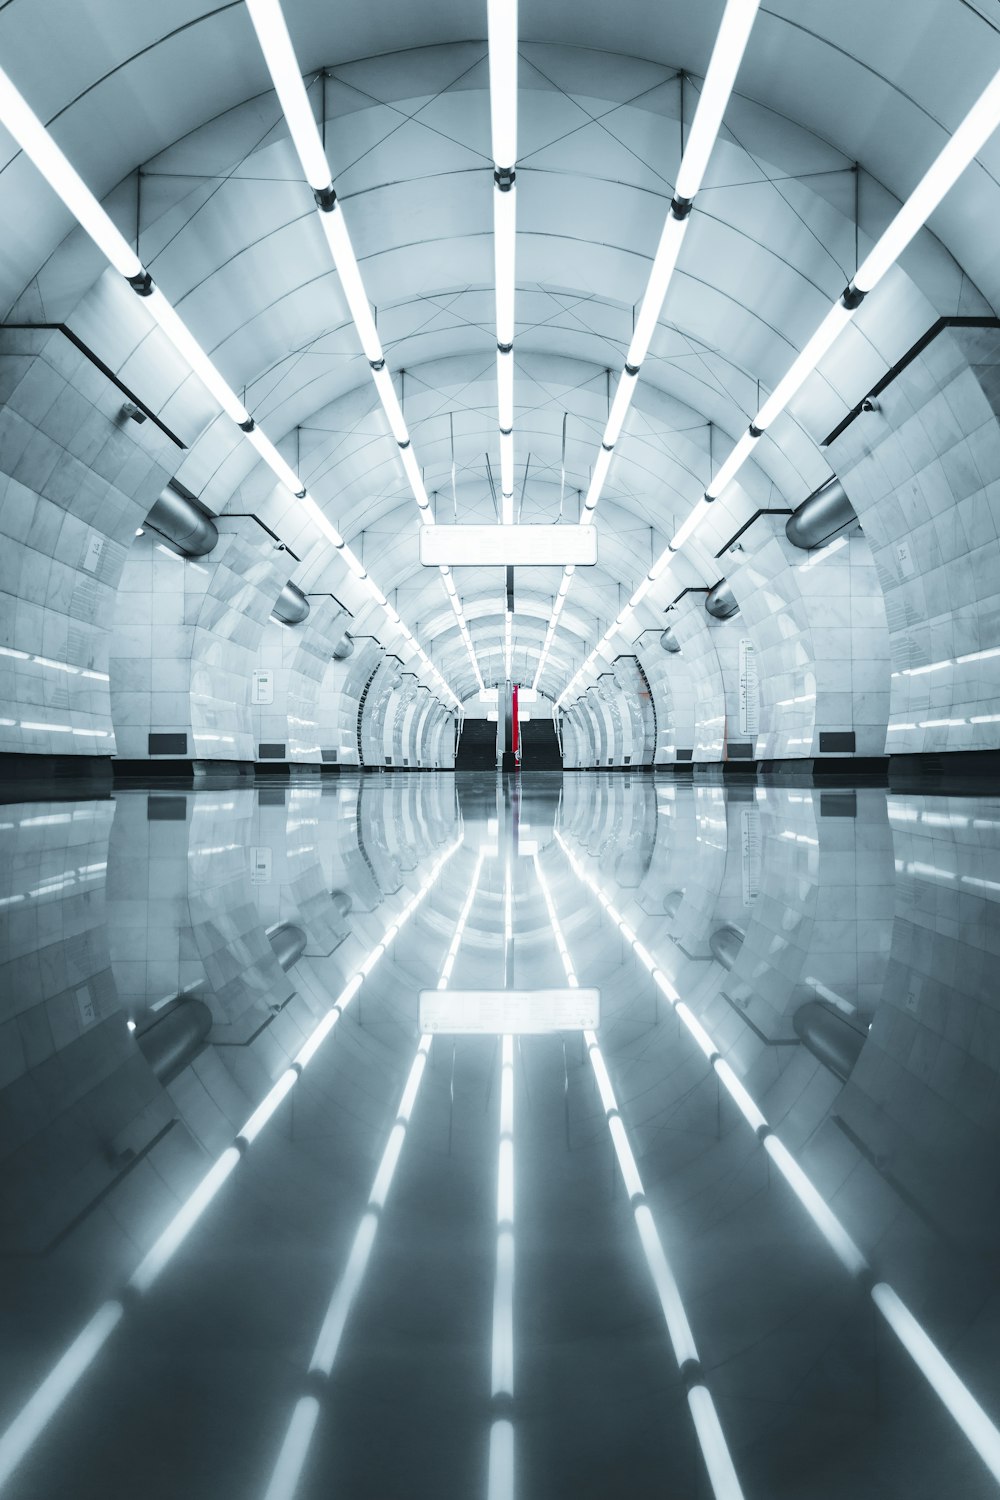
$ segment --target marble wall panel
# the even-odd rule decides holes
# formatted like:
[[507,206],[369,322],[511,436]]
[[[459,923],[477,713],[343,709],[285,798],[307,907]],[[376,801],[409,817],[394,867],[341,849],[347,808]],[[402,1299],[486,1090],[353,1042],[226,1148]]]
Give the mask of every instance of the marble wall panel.
[[125,397],[112,381],[57,329],[0,329],[0,624],[0,751],[64,755],[113,754],[115,745],[109,689],[109,644],[116,590],[133,536],[177,463],[178,449],[151,421],[138,425],[121,415]]
[[896,377],[879,397],[878,411],[855,420],[827,451],[868,537],[885,601],[891,648],[890,711],[886,742],[889,754],[997,748],[1000,739],[1000,329],[947,326]]
[[883,755],[889,702],[889,637],[882,595],[868,541],[856,531],[821,550],[805,553],[788,542],[781,529],[764,517],[743,537],[743,551],[731,559],[729,581],[740,606],[740,630],[752,642],[759,689],[759,731],[756,737],[756,757],[762,759],[790,759],[834,753],[821,750],[820,734],[831,731],[854,733],[856,755]]
[[251,681],[260,640],[287,572],[287,557],[263,528],[250,517],[218,517],[219,542],[206,558],[183,559],[149,530],[135,538],[124,568],[115,604],[113,652],[110,661],[112,707],[120,756],[147,759],[150,734],[184,735],[186,750],[169,752],[204,759],[254,761],[257,757],[251,701]]
[[285,759],[295,762],[322,764],[322,750],[332,748],[324,743],[319,707],[321,687],[332,658],[333,648],[344,634],[349,618],[346,610],[330,594],[310,597],[310,612],[304,621],[291,627],[271,617],[266,623],[257,648],[254,670],[268,673],[272,702],[252,705],[253,737],[258,756],[260,744],[285,745]]

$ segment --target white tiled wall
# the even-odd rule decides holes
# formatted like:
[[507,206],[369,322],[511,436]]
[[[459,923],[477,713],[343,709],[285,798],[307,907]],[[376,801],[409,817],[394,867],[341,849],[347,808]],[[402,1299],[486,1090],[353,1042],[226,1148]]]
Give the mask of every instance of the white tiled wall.
[[263,742],[285,744],[287,759],[299,762],[321,763],[323,748],[330,748],[323,739],[319,713],[320,690],[335,647],[350,622],[347,613],[330,595],[312,596],[310,613],[302,623],[290,627],[270,618],[266,623],[256,653],[255,670],[268,670],[273,698],[271,704],[251,706],[255,749]]
[[218,517],[219,542],[208,557],[182,560],[148,530],[135,540],[124,569],[115,606],[113,653],[110,664],[113,713],[120,757],[146,758],[149,733],[184,733],[189,757],[252,761],[256,756],[251,709],[251,677],[260,638],[287,574],[287,559],[264,529],[250,517]]
[[857,755],[882,755],[889,698],[889,641],[883,600],[868,541],[858,533],[829,548],[807,553],[789,543],[783,532],[763,518],[743,536],[744,552],[730,561],[729,582],[741,607],[737,622],[754,647],[759,689],[760,727],[755,749],[758,759],[790,759],[820,755],[820,731],[854,731]]
[[888,753],[995,748],[1000,740],[1000,329],[945,328],[895,379],[879,397],[879,411],[856,419],[827,451],[860,518],[873,553],[886,606],[892,658],[891,701],[887,738]]
[[115,749],[108,681],[108,639],[117,587],[131,538],[165,484],[179,451],[149,420],[140,426],[119,415],[125,399],[120,390],[59,331],[2,329],[0,339],[0,750],[62,755],[111,754]]

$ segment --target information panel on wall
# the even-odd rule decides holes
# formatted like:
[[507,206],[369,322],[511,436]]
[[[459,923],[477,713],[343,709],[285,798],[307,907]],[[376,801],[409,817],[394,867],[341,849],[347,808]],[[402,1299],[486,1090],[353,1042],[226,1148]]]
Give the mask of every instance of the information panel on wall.
[[759,721],[759,687],[754,644],[749,638],[741,638],[739,645],[739,716],[741,736],[753,736],[758,733]]
[[273,703],[274,689],[272,672],[265,670],[257,670],[252,672],[252,705],[269,705]]

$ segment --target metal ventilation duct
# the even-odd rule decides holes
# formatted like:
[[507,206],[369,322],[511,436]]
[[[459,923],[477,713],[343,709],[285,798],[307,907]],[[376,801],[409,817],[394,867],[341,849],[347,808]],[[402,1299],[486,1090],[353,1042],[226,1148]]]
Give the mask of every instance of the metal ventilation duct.
[[195,497],[171,480],[163,490],[146,518],[145,525],[160,534],[185,556],[192,557],[205,556],[211,552],[219,540],[219,533],[210,515]]
[[352,654],[354,650],[354,640],[346,633],[334,648],[332,654],[334,659],[340,661],[348,659]]
[[817,999],[807,1001],[796,1010],[793,1017],[794,1030],[807,1049],[825,1066],[839,1078],[846,1082],[854,1068],[866,1041],[866,1033],[862,1032],[829,1004]]
[[310,612],[310,604],[304,593],[291,582],[287,582],[283,587],[272,610],[272,614],[283,623],[290,626],[303,622]]
[[849,526],[857,523],[858,517],[839,479],[834,477],[818,489],[800,505],[786,523],[786,536],[793,545],[804,550],[811,550],[824,545]]
[[731,970],[741,950],[745,937],[744,931],[730,924],[718,927],[710,936],[709,944],[712,955],[727,971]]
[[670,653],[675,654],[681,652],[681,646],[674,634],[672,628],[668,626],[662,632],[660,638],[660,645],[663,650]]
[[137,1045],[159,1081],[165,1085],[177,1077],[203,1050],[212,1027],[212,1016],[209,1007],[200,999],[179,997],[176,1003],[159,1018],[136,1035]]
[[268,934],[268,939],[280,967],[286,972],[294,966],[305,950],[307,943],[306,933],[299,927],[291,923],[283,923]]
[[729,618],[739,612],[739,606],[726,579],[720,579],[707,594],[705,601],[705,608],[709,614],[720,620]]

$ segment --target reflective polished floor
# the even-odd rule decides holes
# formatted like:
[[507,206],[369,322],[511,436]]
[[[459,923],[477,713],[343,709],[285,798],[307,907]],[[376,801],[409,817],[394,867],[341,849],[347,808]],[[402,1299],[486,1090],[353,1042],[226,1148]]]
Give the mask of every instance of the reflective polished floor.
[[1000,1152],[1000,801],[855,790],[688,784],[649,776],[526,773],[522,776],[389,775],[226,790],[117,791],[110,799],[0,805],[0,1255],[0,1495],[23,1500],[551,1499],[557,1497],[979,1499],[1000,1483]]

